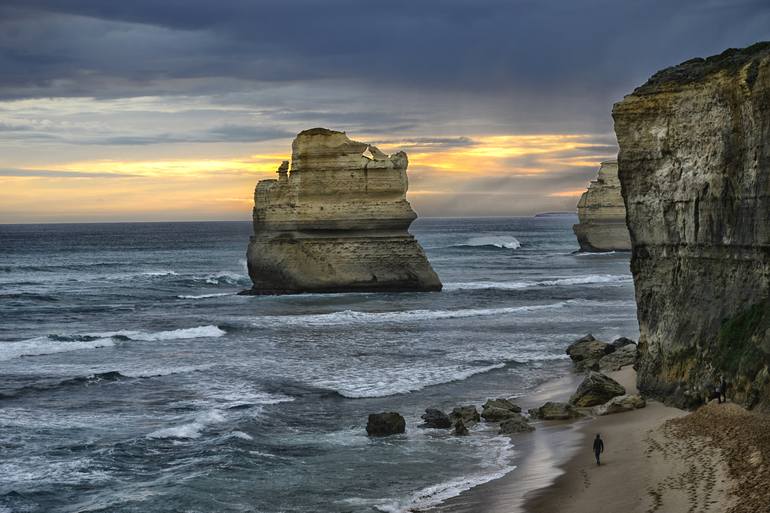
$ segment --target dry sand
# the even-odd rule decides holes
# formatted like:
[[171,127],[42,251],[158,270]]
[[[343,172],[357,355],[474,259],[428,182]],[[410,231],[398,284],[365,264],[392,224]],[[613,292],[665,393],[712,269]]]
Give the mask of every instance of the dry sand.
[[[734,484],[728,477],[728,467],[721,451],[710,445],[706,437],[674,430],[674,421],[686,417],[686,412],[649,400],[647,407],[632,412],[601,417],[581,427],[584,450],[568,461],[562,468],[564,472],[551,487],[531,493],[523,509],[531,513],[619,513],[623,512],[644,513],[725,513],[732,505],[729,496]],[[605,441],[605,450],[601,466],[596,466],[591,450],[592,438],[599,432]],[[611,375],[630,391],[634,390],[635,373],[629,368]]]
[[[519,468],[500,479],[475,488],[445,503],[436,511],[489,513],[770,513],[770,424],[768,417],[748,412],[732,404],[710,404],[692,414],[648,400],[647,407],[636,411],[569,423],[539,423],[537,432],[515,438]],[[636,393],[635,373],[630,367],[610,375],[626,387],[628,393]],[[595,464],[592,449],[592,438],[600,432],[606,444],[601,467]],[[561,400],[575,389],[565,389],[568,379],[552,389],[550,400]]]

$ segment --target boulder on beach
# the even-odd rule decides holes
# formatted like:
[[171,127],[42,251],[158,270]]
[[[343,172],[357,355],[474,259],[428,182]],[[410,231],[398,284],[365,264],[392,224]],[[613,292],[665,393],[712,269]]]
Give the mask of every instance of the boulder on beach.
[[576,391],[571,397],[569,401],[572,405],[579,407],[588,407],[600,405],[605,403],[614,397],[626,394],[624,387],[611,378],[598,372],[591,371],[579,386]]
[[472,425],[480,421],[480,416],[475,406],[471,405],[463,406],[455,407],[449,415],[449,418],[454,426],[459,419],[466,425]]
[[400,434],[405,432],[405,418],[396,412],[384,412],[369,415],[366,429],[368,436],[387,436],[395,434]]
[[521,412],[521,408],[507,399],[503,398],[496,399],[490,399],[483,405],[481,415],[487,422],[499,422],[513,417]]
[[421,417],[425,422],[418,427],[441,429],[448,429],[452,427],[452,423],[448,415],[439,409],[433,408],[427,408]]
[[598,363],[600,371],[606,372],[619,370],[623,367],[635,364],[637,357],[637,346],[633,343],[631,343],[620,347],[613,352],[600,359]]
[[454,431],[454,435],[459,436],[465,436],[469,435],[469,431],[462,419],[458,419],[453,423]]
[[633,395],[622,395],[613,398],[606,403],[596,407],[594,411],[595,414],[600,416],[631,411],[637,409],[644,408],[646,405],[646,401],[639,395],[631,394]]
[[611,352],[615,351],[615,346],[596,339],[593,335],[589,334],[573,342],[566,350],[566,352],[573,362],[577,370],[597,370],[599,360]]
[[618,337],[618,338],[614,340],[611,344],[615,349],[616,350],[617,350],[628,345],[632,345],[636,346],[636,342],[633,340],[626,337]]
[[535,427],[531,425],[526,417],[518,413],[514,413],[513,416],[500,423],[500,427],[499,434],[513,434],[517,433],[530,432],[535,430]]
[[542,420],[568,420],[578,418],[584,416],[570,404],[562,402],[552,402],[550,401],[538,408],[528,410],[530,417]]

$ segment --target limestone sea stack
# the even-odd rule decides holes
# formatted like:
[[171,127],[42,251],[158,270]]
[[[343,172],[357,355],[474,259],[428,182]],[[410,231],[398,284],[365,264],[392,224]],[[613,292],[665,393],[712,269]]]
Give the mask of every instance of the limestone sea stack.
[[315,128],[299,133],[293,142],[291,164],[283,162],[278,169],[278,179],[260,181],[256,186],[253,219],[254,232],[247,251],[247,264],[253,287],[250,293],[269,294],[309,292],[390,291],[439,291],[443,285],[431,267],[422,248],[407,230],[417,216],[405,197],[407,186],[407,156],[403,151],[388,156],[372,145],[350,140],[345,133],[321,128]]
[[770,43],[762,43],[740,50],[733,49],[706,59],[693,59],[657,73],[614,107],[615,130],[619,144],[619,169],[633,248],[631,266],[634,279],[641,336],[638,377],[640,390],[682,406],[693,406],[712,393],[721,374],[727,379],[728,397],[747,406],[770,405],[770,299],[770,69]]
[[601,162],[597,178],[589,184],[588,189],[581,196],[577,206],[579,222],[572,227],[578,241],[582,252],[628,251],[632,248],[626,222],[626,213],[618,177],[618,165],[616,161]]

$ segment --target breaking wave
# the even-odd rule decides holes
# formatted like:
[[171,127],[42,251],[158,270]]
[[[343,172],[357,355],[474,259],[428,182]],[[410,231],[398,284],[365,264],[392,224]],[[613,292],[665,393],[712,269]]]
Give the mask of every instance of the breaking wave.
[[357,324],[362,323],[416,322],[420,321],[463,318],[523,313],[535,311],[563,308],[569,304],[578,302],[581,300],[570,300],[549,304],[480,309],[436,310],[417,310],[374,312],[366,312],[351,310],[322,314],[275,316],[257,316],[252,325],[257,326],[319,326]]
[[15,358],[29,356],[37,356],[86,349],[93,349],[114,346],[117,342],[134,341],[162,341],[208,337],[221,337],[227,333],[215,325],[197,327],[155,332],[131,331],[122,331],[69,335],[59,335],[55,334],[37,337],[20,341],[0,343],[0,361],[5,361]]
[[602,284],[610,285],[632,283],[632,277],[625,275],[588,275],[580,277],[568,277],[556,278],[551,280],[531,281],[491,282],[468,282],[446,283],[443,286],[443,290],[484,290],[488,289],[509,290],[517,290],[542,287],[581,285]]
[[502,249],[518,249],[522,246],[519,240],[512,236],[501,236],[492,235],[486,236],[473,237],[469,239],[464,243],[455,245],[455,247],[471,247],[482,248],[484,247]]

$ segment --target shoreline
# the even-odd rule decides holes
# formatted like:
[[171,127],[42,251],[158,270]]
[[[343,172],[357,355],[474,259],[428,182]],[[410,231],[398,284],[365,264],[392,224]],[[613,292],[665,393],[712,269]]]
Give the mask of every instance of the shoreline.
[[[446,513],[468,513],[482,511],[486,513],[595,513],[598,505],[609,511],[650,512],[660,511],[679,512],[695,510],[704,513],[723,513],[731,504],[730,490],[735,486],[721,452],[702,437],[675,434],[669,421],[688,418],[688,412],[654,401],[648,401],[646,407],[634,411],[572,421],[536,422],[537,431],[513,437],[516,469],[501,477],[468,490],[427,511]],[[582,374],[575,373],[570,376],[544,384],[541,388],[521,402],[522,406],[547,400],[565,400],[583,378]],[[629,394],[637,392],[635,384],[636,372],[630,367],[607,374],[623,385]],[[596,433],[601,433],[606,445],[602,466],[596,467],[591,450],[591,440]]]

